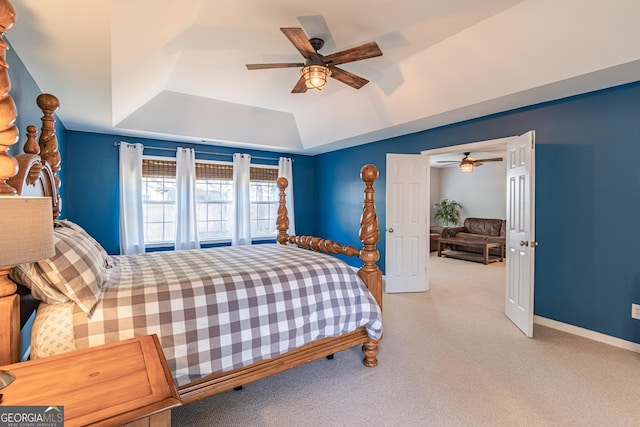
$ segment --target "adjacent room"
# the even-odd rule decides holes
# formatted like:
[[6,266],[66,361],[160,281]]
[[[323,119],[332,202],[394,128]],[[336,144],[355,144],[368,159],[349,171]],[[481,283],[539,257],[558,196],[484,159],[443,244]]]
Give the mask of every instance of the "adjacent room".
[[[505,220],[507,207],[506,200],[507,174],[505,158],[507,152],[502,144],[494,145],[489,142],[483,151],[473,152],[454,151],[450,153],[430,156],[429,206],[431,207],[428,269],[431,282],[434,277],[448,275],[460,286],[470,283],[468,279],[456,280],[459,271],[466,267],[463,263],[472,262],[494,266],[492,270],[493,279],[483,282],[494,291],[487,294],[497,297],[492,301],[504,311],[505,271],[503,247],[489,249],[486,264],[479,246],[467,247],[463,245],[450,246],[440,239],[456,236],[464,241],[463,235],[469,231],[464,228],[465,221],[471,218],[470,226],[478,225],[478,237],[484,243],[491,239],[479,232],[497,234],[494,239],[504,246],[504,234],[500,236],[500,227],[492,227],[498,231],[490,230],[493,223],[498,224]],[[443,261],[441,256],[452,260]],[[474,289],[470,286],[469,293]]]
[[[430,229],[430,251],[438,251],[438,237],[457,237],[463,240],[463,235],[457,232],[468,233],[474,231],[483,242],[492,241],[485,236],[504,237],[504,230],[499,221],[505,221],[507,210],[506,196],[507,180],[507,173],[505,160],[506,150],[499,146],[492,151],[470,152],[456,152],[449,154],[430,156],[430,167],[429,204],[431,208]],[[443,255],[483,263],[483,258],[474,255],[482,252],[482,248],[460,245],[445,250]],[[489,262],[496,262],[495,253],[502,253],[502,248],[491,248]],[[474,221],[469,226],[475,229],[457,229],[470,221]],[[467,245],[472,244],[474,235],[466,239]],[[450,233],[447,229],[454,229]]]

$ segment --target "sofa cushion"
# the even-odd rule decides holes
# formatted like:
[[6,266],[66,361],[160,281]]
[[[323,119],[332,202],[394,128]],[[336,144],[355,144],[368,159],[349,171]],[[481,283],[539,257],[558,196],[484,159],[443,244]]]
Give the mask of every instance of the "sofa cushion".
[[446,227],[440,226],[430,226],[430,234],[436,234],[445,237]]
[[481,218],[466,218],[464,221],[464,227],[468,233],[489,236],[505,236],[505,221],[501,219]]

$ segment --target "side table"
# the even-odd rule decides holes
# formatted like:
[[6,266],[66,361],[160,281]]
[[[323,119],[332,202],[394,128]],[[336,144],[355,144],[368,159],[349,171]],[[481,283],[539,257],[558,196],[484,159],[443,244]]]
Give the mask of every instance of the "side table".
[[0,369],[11,372],[16,378],[12,383],[0,391],[3,395],[2,406],[64,406],[64,427],[91,425],[140,427],[144,426],[171,427],[171,408],[182,405],[165,358],[155,334],[39,359],[2,366]]

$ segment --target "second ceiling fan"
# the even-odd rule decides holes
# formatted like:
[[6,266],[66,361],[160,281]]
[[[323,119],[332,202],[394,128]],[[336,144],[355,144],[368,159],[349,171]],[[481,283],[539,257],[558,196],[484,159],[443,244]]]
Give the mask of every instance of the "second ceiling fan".
[[[491,158],[479,159],[470,157],[471,152],[465,152],[463,159],[459,162],[459,166],[462,173],[468,173],[472,171],[474,167],[480,166],[486,162],[499,162],[504,161],[502,157]],[[457,161],[438,161],[438,163],[458,163]]]
[[291,93],[303,93],[312,88],[321,89],[326,82],[327,77],[331,77],[356,89],[360,88],[370,81],[336,66],[342,64],[380,56],[382,53],[376,42],[369,42],[359,46],[341,51],[325,56],[317,52],[324,46],[324,40],[317,38],[308,38],[303,29],[295,27],[279,28],[305,58],[305,63],[289,63],[246,64],[247,69],[251,70],[277,68],[302,67],[300,76]]

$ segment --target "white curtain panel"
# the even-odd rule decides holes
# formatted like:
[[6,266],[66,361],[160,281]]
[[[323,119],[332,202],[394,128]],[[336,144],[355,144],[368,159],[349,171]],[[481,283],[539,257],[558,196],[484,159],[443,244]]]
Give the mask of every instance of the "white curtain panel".
[[250,165],[251,159],[250,155],[235,153],[233,157],[233,189],[232,212],[233,223],[232,226],[232,246],[251,245],[250,197]]
[[142,144],[131,144],[121,141],[119,151],[119,172],[120,194],[120,254],[132,254],[145,252],[142,195],[142,157],[144,148]]
[[295,235],[295,220],[294,209],[293,186],[293,180],[292,167],[293,159],[280,156],[278,166],[278,177],[285,177],[288,181],[288,185],[285,191],[286,201],[286,205],[289,221],[289,226],[287,233],[291,236]]
[[195,151],[194,149],[178,147],[176,153],[176,223],[175,250],[194,249],[200,248],[197,225],[197,208],[195,184],[196,180]]

